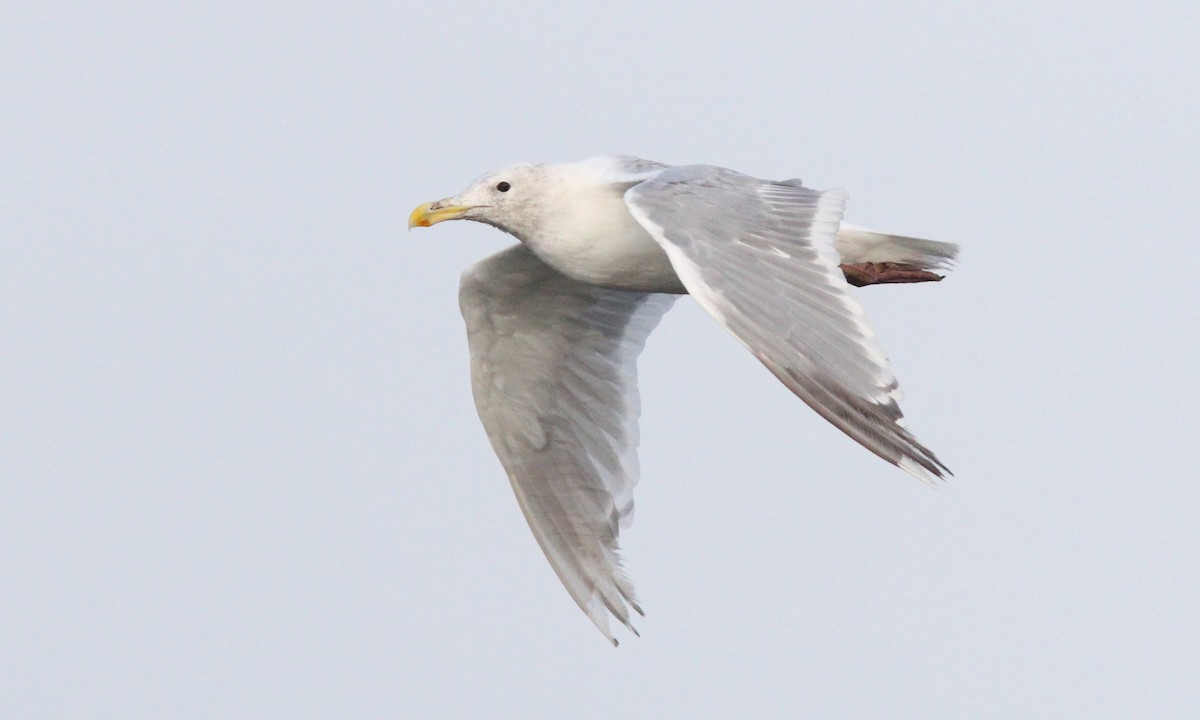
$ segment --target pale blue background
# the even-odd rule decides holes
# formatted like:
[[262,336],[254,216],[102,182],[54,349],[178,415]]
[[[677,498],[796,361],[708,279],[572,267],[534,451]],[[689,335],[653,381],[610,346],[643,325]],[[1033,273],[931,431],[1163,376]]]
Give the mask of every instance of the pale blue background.
[[[1200,529],[1198,214],[1200,101],[1196,3],[1037,2],[970,10],[963,3],[710,4],[403,3],[5,3],[0,16],[0,710],[4,718],[1078,718],[1185,717],[1200,707]],[[688,299],[669,315],[643,355],[643,477],[625,555],[649,617],[614,651],[570,601],[534,543],[473,412],[456,292],[460,269],[510,242],[491,228],[461,223],[405,234],[411,207],[456,191],[485,170],[516,160],[573,160],[613,151],[678,163],[703,162],[850,191],[849,219],[872,227],[962,243],[962,267],[940,286],[866,288],[860,294],[905,386],[911,426],[958,474],[933,491],[856,447],[791,396]]]

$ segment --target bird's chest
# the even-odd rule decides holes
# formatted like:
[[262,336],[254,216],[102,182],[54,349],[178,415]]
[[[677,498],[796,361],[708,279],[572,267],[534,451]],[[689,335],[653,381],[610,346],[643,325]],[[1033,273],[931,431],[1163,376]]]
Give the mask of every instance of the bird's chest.
[[572,278],[592,284],[635,291],[680,293],[685,292],[663,249],[630,214],[621,199],[613,201],[566,208],[544,219],[537,231],[521,238],[543,261]]

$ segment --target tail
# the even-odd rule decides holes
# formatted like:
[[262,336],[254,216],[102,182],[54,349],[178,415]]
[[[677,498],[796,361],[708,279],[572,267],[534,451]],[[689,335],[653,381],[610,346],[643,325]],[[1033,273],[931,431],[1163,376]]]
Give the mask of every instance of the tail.
[[878,263],[897,263],[928,271],[949,269],[955,264],[959,249],[956,244],[877,233],[854,225],[843,223],[839,229],[837,240],[837,248],[843,264]]

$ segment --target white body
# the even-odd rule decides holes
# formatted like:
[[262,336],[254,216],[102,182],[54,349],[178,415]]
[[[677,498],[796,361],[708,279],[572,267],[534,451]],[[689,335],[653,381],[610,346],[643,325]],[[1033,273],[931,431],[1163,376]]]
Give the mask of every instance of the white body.
[[[576,164],[538,166],[545,176],[554,178],[552,199],[538,206],[534,223],[512,223],[504,229],[514,234],[548,264],[574,279],[601,286],[647,292],[687,293],[663,247],[632,215],[625,201],[624,193],[631,183],[611,182],[614,172],[607,156]],[[849,223],[842,223],[837,234],[836,249],[843,263],[903,263],[922,267],[939,265],[945,261],[949,245],[915,238],[878,233]]]

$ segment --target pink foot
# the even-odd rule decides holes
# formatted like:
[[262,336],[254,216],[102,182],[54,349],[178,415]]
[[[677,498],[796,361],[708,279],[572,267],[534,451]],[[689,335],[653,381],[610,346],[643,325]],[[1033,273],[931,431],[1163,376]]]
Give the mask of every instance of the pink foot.
[[882,263],[864,263],[842,264],[841,268],[848,282],[852,285],[861,287],[867,285],[893,283],[909,283],[939,281],[944,277],[911,265],[889,262]]

